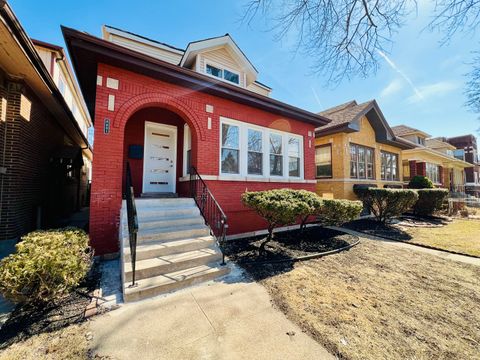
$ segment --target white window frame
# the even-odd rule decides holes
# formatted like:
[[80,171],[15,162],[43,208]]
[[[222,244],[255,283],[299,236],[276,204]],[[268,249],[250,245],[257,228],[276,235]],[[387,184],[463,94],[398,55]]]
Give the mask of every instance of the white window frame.
[[[204,58],[204,74],[212,78],[226,82],[226,83],[241,87],[241,73],[228,67],[215,62]],[[238,75],[239,80],[238,84],[234,82],[225,79],[224,76],[224,70],[228,70],[228,71],[237,75]],[[207,72],[207,65],[209,65],[218,69],[222,71],[222,75],[223,76],[219,77],[212,75]]]
[[187,154],[190,149],[191,152],[192,144],[191,131],[189,126],[187,125],[189,124],[184,124],[184,132],[183,153],[183,176],[186,176],[190,175],[189,170],[191,170],[187,168]]
[[[274,181],[286,181],[291,180],[295,181],[304,180],[304,139],[302,135],[276,130],[245,122],[231,119],[221,116],[219,130],[219,149],[218,156],[219,176],[228,180],[233,180],[237,179],[242,180],[246,179],[259,180],[264,180],[268,179]],[[223,124],[233,125],[239,127],[239,174],[222,173],[221,165],[221,154],[222,146],[221,142],[222,136],[222,128]],[[263,158],[262,175],[248,174],[248,129],[250,129],[262,132],[262,150]],[[270,175],[270,146],[269,141],[270,133],[278,134],[282,136],[282,160],[283,172],[282,176],[274,175]],[[289,137],[295,138],[299,140],[300,152],[300,173],[298,177],[289,176],[289,170],[288,141]]]

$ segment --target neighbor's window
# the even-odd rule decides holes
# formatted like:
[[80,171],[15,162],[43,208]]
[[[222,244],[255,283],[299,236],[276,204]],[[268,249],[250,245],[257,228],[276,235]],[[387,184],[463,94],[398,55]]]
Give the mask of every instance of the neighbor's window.
[[289,172],[289,176],[292,177],[299,177],[300,175],[300,160],[301,162],[300,153],[300,142],[298,138],[290,137],[289,136],[288,143],[288,150]]
[[440,183],[440,168],[438,165],[430,163],[426,163],[426,176],[434,183]]
[[270,175],[281,176],[283,175],[283,167],[282,144],[282,135],[274,133],[270,133]]
[[248,129],[248,152],[247,171],[249,175],[263,175],[263,155],[262,150],[263,146],[262,142],[263,140],[262,132],[258,130]]
[[398,155],[392,153],[381,151],[381,179],[388,181],[394,181],[398,180]]
[[315,152],[316,176],[318,178],[328,178],[332,177],[332,160],[331,145],[326,145],[315,148]]
[[222,138],[221,161],[221,172],[229,174],[239,174],[239,127],[234,125],[223,123],[222,126]]
[[234,72],[226,69],[222,69],[218,67],[208,64],[206,64],[206,73],[212,76],[214,76],[225,80],[236,84],[239,84],[240,77],[239,73]]
[[350,144],[350,177],[360,179],[374,179],[374,150],[371,148],[354,144]]

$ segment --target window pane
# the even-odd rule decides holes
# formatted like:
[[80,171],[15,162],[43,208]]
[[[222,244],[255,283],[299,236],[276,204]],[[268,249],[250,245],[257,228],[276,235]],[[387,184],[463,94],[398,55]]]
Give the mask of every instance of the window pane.
[[369,164],[371,163],[367,164],[367,178],[369,179],[373,179],[373,164]]
[[294,157],[300,157],[300,140],[297,138],[289,138],[288,143],[288,155]]
[[300,175],[300,158],[294,157],[289,157],[289,176],[294,177],[299,177]]
[[226,124],[222,124],[222,147],[225,147],[234,149],[238,149],[239,147],[239,127],[237,126]]
[[273,154],[282,154],[282,136],[278,134],[272,134],[274,133],[270,134],[270,153]]
[[239,162],[238,160],[239,152],[238,150],[228,149],[222,149],[221,169],[222,173],[226,173],[237,174],[239,173]]
[[329,165],[317,165],[316,168],[316,177],[332,177],[332,168],[331,164],[327,164]]
[[317,147],[315,151],[316,174],[316,177],[332,177],[332,167],[331,150],[331,146],[323,146],[321,147]]
[[272,155],[271,153],[270,158],[270,173],[271,175],[282,176],[283,172],[283,156],[279,155]]
[[248,129],[248,149],[249,151],[262,152],[262,132],[260,131],[255,130],[251,129]]
[[223,71],[224,75],[224,79],[231,82],[238,84],[239,84],[239,75],[235,73],[229,71],[225,69]]
[[207,64],[206,66],[206,70],[207,74],[209,74],[218,77],[222,78],[222,70],[215,67]]
[[191,173],[190,172],[191,166],[191,150],[187,150],[186,166],[187,174]]
[[263,161],[263,154],[258,152],[248,152],[248,174],[258,175],[262,175],[263,173],[263,165],[262,167]]

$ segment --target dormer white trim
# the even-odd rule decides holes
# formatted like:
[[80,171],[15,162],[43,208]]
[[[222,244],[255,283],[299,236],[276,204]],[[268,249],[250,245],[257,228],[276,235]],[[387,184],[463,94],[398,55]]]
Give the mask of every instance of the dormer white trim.
[[181,60],[179,65],[183,67],[191,67],[198,54],[217,48],[224,46],[227,46],[244,72],[246,73],[247,81],[246,85],[248,85],[256,80],[258,72],[253,65],[233,40],[227,33],[226,35],[219,37],[189,43]]

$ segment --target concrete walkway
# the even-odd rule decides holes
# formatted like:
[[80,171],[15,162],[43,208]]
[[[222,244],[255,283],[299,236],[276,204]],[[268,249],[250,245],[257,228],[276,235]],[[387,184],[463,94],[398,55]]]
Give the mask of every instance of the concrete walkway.
[[254,282],[249,282],[244,279],[233,281],[226,278],[217,282],[211,282],[170,294],[138,302],[123,305],[118,309],[94,318],[89,325],[93,334],[92,347],[93,351],[100,356],[110,356],[115,359],[257,359],[335,359],[323,347],[307,335],[291,322],[279,311],[273,308],[268,294],[262,286]]
[[345,228],[335,227],[329,227],[334,229],[353,235],[357,236],[361,238],[365,238],[390,244],[397,247],[404,248],[437,256],[450,260],[464,263],[472,265],[480,266],[480,258],[476,258],[457,254],[454,254],[444,251],[426,248],[405,242],[396,241],[378,237],[377,236],[369,235],[349,229]]

